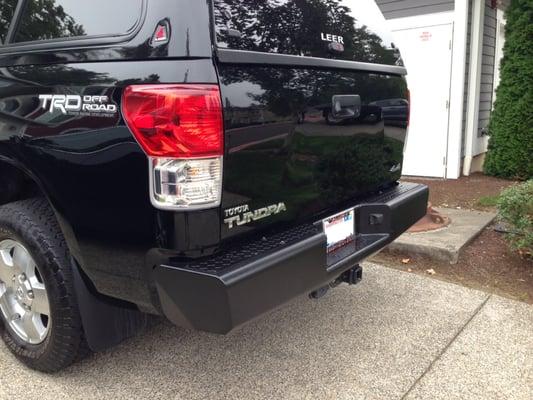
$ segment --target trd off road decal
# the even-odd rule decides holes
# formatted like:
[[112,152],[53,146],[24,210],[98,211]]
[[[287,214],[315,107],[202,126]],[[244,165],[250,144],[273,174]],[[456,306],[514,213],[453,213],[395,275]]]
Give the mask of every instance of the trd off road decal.
[[287,211],[286,204],[282,202],[277,204],[250,211],[249,205],[244,205],[224,210],[225,217],[224,223],[228,225],[228,229],[232,229],[235,225],[240,226],[248,224],[253,221],[259,220]]
[[104,95],[87,95],[83,96],[77,95],[59,95],[43,94],[45,95],[38,95],[41,102],[41,107],[52,113],[59,110],[62,114],[68,115],[92,116],[113,117],[117,112],[117,105],[110,103],[109,97]]

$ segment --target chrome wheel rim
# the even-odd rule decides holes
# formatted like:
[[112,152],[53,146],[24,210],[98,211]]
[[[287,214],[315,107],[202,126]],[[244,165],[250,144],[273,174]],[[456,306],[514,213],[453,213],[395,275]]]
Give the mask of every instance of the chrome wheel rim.
[[45,340],[51,325],[49,300],[42,276],[33,258],[24,246],[15,240],[8,239],[0,242],[0,311],[8,325],[20,339],[27,343],[35,345],[41,343]]

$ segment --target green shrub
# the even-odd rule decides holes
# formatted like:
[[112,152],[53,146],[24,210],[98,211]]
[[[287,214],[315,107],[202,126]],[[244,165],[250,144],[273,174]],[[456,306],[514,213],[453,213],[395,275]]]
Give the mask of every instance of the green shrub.
[[496,101],[489,126],[490,142],[484,169],[487,174],[502,177],[524,179],[530,179],[533,175],[533,113],[531,109],[533,102],[533,0],[512,0],[507,12],[506,37],[504,48],[504,56],[501,63],[501,80],[497,92]]
[[507,237],[513,248],[517,249],[522,255],[533,256],[533,179],[519,185],[513,186],[503,191],[498,201],[499,212],[502,219],[510,225],[510,232]]

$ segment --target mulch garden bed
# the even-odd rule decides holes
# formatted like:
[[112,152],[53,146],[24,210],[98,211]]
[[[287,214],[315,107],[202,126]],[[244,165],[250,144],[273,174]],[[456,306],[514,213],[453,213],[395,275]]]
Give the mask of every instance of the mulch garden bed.
[[[510,250],[502,235],[494,231],[494,226],[488,226],[476,240],[465,249],[459,260],[458,264],[453,265],[429,259],[421,256],[411,257],[402,254],[387,252],[383,252],[375,256],[372,260],[391,267],[413,273],[422,274],[447,281],[482,290],[533,304],[533,260],[521,258],[516,252]],[[474,209],[485,211],[495,209],[478,200],[496,196],[504,189],[515,182],[485,176],[481,174],[475,174],[469,177],[463,177],[457,180],[437,180],[406,178],[405,180],[426,183],[430,188],[430,200],[435,207]]]
[[405,178],[406,181],[411,181],[428,185],[430,189],[430,202],[435,206],[440,207],[453,208],[476,209],[481,211],[493,209],[493,207],[487,207],[480,203],[480,199],[497,196],[504,189],[516,183],[516,182],[487,176],[477,173],[467,177],[462,177],[456,180],[427,179],[411,178]]

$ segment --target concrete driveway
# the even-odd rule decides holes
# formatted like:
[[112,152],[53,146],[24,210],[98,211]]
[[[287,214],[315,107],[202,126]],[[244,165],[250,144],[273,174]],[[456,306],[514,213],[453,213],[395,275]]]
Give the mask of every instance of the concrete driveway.
[[137,399],[422,399],[533,399],[533,307],[451,284],[373,265],[365,265],[365,281],[356,287],[341,286],[318,302],[302,298],[247,325],[227,336],[218,336],[188,331],[162,324],[114,349],[94,356],[58,375],[48,376],[23,368],[0,343],[0,399]]

